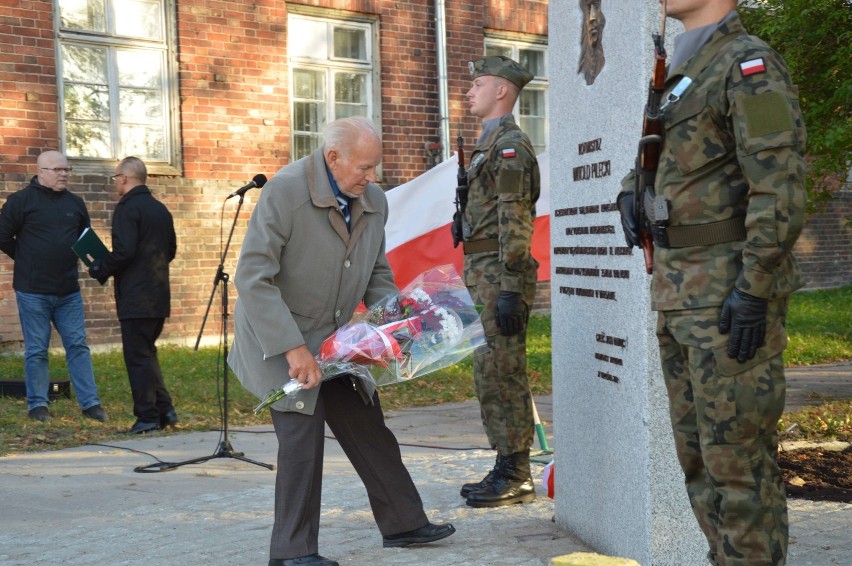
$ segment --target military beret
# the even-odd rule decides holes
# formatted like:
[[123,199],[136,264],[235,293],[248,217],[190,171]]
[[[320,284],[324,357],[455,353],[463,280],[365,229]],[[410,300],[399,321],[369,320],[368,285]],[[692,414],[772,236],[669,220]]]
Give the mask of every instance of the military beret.
[[488,56],[467,62],[472,79],[487,75],[503,77],[522,89],[527,83],[533,79],[533,74],[513,60],[504,56],[495,55],[497,56]]

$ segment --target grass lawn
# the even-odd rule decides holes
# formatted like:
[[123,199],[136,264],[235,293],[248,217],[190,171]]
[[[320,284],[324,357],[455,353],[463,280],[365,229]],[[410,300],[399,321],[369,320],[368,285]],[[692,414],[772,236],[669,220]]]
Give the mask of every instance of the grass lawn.
[[[131,412],[131,397],[121,352],[92,355],[102,403],[111,419],[103,425],[82,416],[74,399],[58,399],[51,404],[52,419],[47,425],[27,418],[26,401],[20,398],[0,397],[0,454],[63,448],[93,442],[107,442],[119,437],[118,433],[129,428],[135,420]],[[789,344],[785,357],[787,365],[803,365],[852,360],[852,290],[851,286],[840,289],[797,293],[792,296],[788,321]],[[178,430],[191,431],[218,429],[221,425],[222,358],[217,348],[203,348],[197,351],[187,347],[164,346],[160,348],[160,360],[181,421]],[[426,378],[382,388],[382,406],[387,410],[475,399],[470,358],[463,362]],[[798,424],[800,434],[807,438],[852,438],[852,400],[827,401],[822,405],[785,415],[781,429],[793,422]],[[535,314],[531,320],[528,338],[528,369],[533,395],[551,394],[551,362],[550,317]],[[243,388],[229,371],[229,427],[270,424],[268,413],[252,414],[258,400]],[[14,380],[23,380],[23,358],[16,355],[2,355],[0,359],[0,376]],[[67,380],[64,355],[50,356],[50,380]]]

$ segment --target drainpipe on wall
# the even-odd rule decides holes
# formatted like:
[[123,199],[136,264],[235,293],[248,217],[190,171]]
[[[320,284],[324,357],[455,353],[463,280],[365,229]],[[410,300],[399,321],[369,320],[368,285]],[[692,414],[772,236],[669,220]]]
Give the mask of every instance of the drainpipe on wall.
[[436,51],[438,71],[439,117],[439,127],[442,161],[449,159],[450,149],[448,94],[448,87],[446,41],[446,33],[445,4],[444,0],[435,0],[436,39],[437,47]]

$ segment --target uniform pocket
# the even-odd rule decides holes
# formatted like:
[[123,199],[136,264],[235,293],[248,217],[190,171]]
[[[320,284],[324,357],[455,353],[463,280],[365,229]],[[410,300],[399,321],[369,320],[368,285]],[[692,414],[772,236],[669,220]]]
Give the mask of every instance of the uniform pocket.
[[679,171],[682,175],[686,175],[712,162],[725,157],[727,153],[723,138],[713,118],[713,110],[707,103],[706,94],[696,95],[678,101],[668,113],[666,120],[666,150],[677,165]]
[[757,351],[754,358],[743,363],[727,356],[727,341],[713,349],[714,363],[712,393],[708,395],[707,418],[711,419],[715,444],[737,444],[750,441],[773,425],[777,417],[776,412],[784,405],[776,401],[777,392],[772,390],[775,386],[770,376],[776,370],[770,366],[782,364],[780,356],[787,344],[786,334],[780,320],[776,320],[767,329],[767,343]]

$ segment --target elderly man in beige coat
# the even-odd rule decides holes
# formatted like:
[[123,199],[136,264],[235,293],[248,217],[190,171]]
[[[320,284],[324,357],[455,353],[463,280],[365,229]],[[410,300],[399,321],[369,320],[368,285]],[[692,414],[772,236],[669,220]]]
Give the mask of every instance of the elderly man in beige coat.
[[334,566],[339,563],[317,554],[324,439],[324,422],[328,424],[367,489],[369,501],[386,548],[437,541],[455,532],[451,524],[431,524],[424,513],[422,501],[402,461],[397,440],[385,424],[377,391],[357,378],[344,376],[321,382],[322,376],[314,356],[324,339],[349,320],[360,301],[371,304],[398,290],[384,252],[384,227],[389,209],[383,191],[374,183],[376,169],[381,159],[381,140],[371,121],[357,117],[335,120],[324,129],[324,146],[309,156],[281,169],[264,187],[244,238],[235,278],[239,297],[235,307],[235,340],[228,361],[243,385],[260,399],[292,378],[304,383],[303,389],[275,403],[270,411],[279,443],[274,521],[269,566]]

